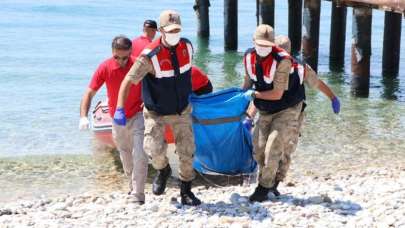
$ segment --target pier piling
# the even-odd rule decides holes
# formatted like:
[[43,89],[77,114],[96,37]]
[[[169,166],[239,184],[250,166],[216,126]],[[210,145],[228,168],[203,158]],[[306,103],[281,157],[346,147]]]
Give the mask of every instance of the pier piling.
[[205,38],[208,38],[210,33],[209,18],[209,13],[210,1],[208,0],[195,0],[195,4],[193,7],[196,13],[197,17],[198,24],[198,28],[197,32],[198,36]]
[[304,6],[303,27],[302,48],[303,56],[303,60],[307,63],[317,72],[318,60],[319,38],[320,12],[321,0],[304,0]]
[[344,71],[345,42],[346,34],[346,26],[347,10],[346,6],[340,6],[335,2],[333,2],[332,5],[331,28],[330,33],[330,45],[329,52],[330,50],[329,66],[331,71]]
[[238,7],[238,0],[224,0],[224,30],[225,50],[237,50],[238,42],[238,17],[237,13]]
[[275,9],[275,5],[274,0],[260,0],[260,8],[259,6],[260,13],[259,20],[259,24],[267,24],[273,27],[274,28]]
[[288,3],[289,7],[288,14],[288,24],[289,22],[288,31],[288,35],[291,41],[291,52],[295,57],[300,52],[301,48],[302,26],[302,0],[289,0]]
[[383,53],[382,57],[383,59],[382,70],[382,74],[387,75],[394,76],[398,74],[399,68],[400,53],[401,35],[401,31],[402,15],[397,13],[390,12],[386,12],[385,15],[384,36],[383,47]]
[[352,55],[351,59],[352,73],[352,93],[357,96],[363,97],[367,97],[369,93],[370,71],[371,42],[372,20],[372,9],[363,7],[356,7],[353,8],[352,43]]

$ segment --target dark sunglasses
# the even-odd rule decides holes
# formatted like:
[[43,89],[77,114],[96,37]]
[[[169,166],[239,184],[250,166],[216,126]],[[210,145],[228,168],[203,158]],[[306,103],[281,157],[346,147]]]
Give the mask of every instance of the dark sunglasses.
[[114,56],[112,57],[116,60],[120,60],[124,61],[128,59],[130,57],[128,56],[121,57],[119,56]]

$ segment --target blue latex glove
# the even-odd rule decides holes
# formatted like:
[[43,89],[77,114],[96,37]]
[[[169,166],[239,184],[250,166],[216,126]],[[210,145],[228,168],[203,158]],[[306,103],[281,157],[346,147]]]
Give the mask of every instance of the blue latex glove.
[[335,114],[338,114],[340,111],[340,102],[338,98],[336,97],[335,96],[332,100],[332,108]]
[[253,127],[253,120],[251,118],[247,117],[246,117],[243,122],[242,121],[244,127],[245,127],[250,133]]
[[244,96],[247,100],[251,100],[250,101],[254,99],[253,95],[255,92],[256,91],[250,89],[244,92]]
[[125,126],[126,124],[126,118],[124,108],[117,108],[114,115],[114,122],[118,125]]

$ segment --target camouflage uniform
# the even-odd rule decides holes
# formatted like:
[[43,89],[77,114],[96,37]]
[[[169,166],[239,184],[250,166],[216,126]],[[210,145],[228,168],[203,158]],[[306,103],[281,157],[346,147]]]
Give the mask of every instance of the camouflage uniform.
[[[298,104],[274,114],[268,114],[264,112],[260,112],[259,117],[255,125],[253,138],[254,148],[254,156],[259,165],[259,184],[267,188],[272,187],[276,181],[282,181],[284,178],[289,167],[291,159],[289,154],[296,145],[298,140],[298,118],[301,112],[302,102]],[[273,142],[269,141],[272,145],[268,145],[270,148],[269,154],[265,154],[266,145],[268,141],[269,136],[272,132],[277,134]]]
[[[265,112],[259,111],[259,117],[255,125],[253,136],[254,156],[259,165],[259,184],[264,187],[270,188],[274,185],[276,181],[282,181],[285,177],[291,162],[291,153],[295,150],[298,140],[299,133],[298,130],[298,122],[303,103],[302,101],[294,106],[273,114],[269,114]],[[290,60],[284,60],[278,63],[278,64],[273,83],[275,88],[280,89],[287,90],[288,88],[290,70],[292,65]],[[277,134],[273,141],[268,140],[270,134]],[[268,142],[272,144],[267,146],[270,148],[268,154],[265,154],[266,145]]]
[[[281,181],[285,178],[291,162],[291,155],[296,149],[300,132],[302,127],[305,115],[303,108],[304,102],[300,103],[283,111],[271,115],[263,113],[261,113],[256,125],[257,126],[254,133],[255,151],[257,155],[259,163],[266,171],[260,170],[259,180],[260,184],[266,187],[272,187],[275,181]],[[305,64],[304,67],[304,83],[311,88],[317,88],[319,83],[317,75],[309,65]],[[289,38],[286,36],[278,36],[276,39],[276,44],[288,52],[291,50],[291,44]],[[277,132],[278,134],[270,146],[270,155],[266,166],[264,153],[268,137],[271,132]]]
[[[179,157],[179,176],[182,181],[191,181],[194,177],[194,171],[192,165],[195,148],[193,132],[192,133],[191,110],[190,104],[180,115],[161,115],[153,111],[148,110],[144,108],[145,127],[144,148],[145,152],[152,158],[152,164],[155,169],[159,170],[167,166],[168,160],[166,153],[167,144],[164,140],[164,132],[166,123],[172,127],[176,141],[176,152]],[[147,56],[142,55],[137,59],[127,75],[132,82],[136,84],[140,82],[147,73],[155,74],[152,64]]]
[[[298,144],[298,140],[304,120],[305,116],[305,112],[304,112],[301,107],[300,113],[298,117],[297,124],[297,132],[293,134],[291,138],[289,143],[285,144],[286,145],[285,152],[282,157],[280,164],[279,170],[277,172],[276,176],[276,180],[281,181],[285,178],[291,162],[291,154],[295,152],[296,149]],[[311,88],[317,88],[319,83],[318,82],[318,78],[316,73],[309,65],[305,64],[304,67],[305,72],[304,77],[304,83]]]
[[[265,112],[259,111],[259,117],[256,122],[253,134],[253,146],[254,156],[259,165],[259,184],[264,187],[271,188],[275,183],[275,181],[282,181],[287,173],[291,160],[290,153],[296,145],[298,141],[298,118],[301,112],[302,101],[294,106],[273,114],[269,114]],[[278,63],[273,83],[275,89],[280,89],[287,90],[288,88],[290,70],[292,66],[290,60],[283,60]],[[272,133],[278,134],[269,146],[270,149],[268,154],[265,154],[265,150],[269,137]]]
[[150,153],[152,160],[152,164],[155,169],[164,169],[168,164],[168,158],[166,157],[167,145],[164,139],[164,130],[166,125],[170,125],[173,130],[174,136],[176,140],[176,152],[179,157],[179,175],[181,180],[186,181],[191,181],[194,177],[194,173],[192,165],[195,147],[190,115],[191,111],[191,107],[190,105],[179,115],[165,115],[163,116],[151,111],[144,109],[145,129],[144,150]]

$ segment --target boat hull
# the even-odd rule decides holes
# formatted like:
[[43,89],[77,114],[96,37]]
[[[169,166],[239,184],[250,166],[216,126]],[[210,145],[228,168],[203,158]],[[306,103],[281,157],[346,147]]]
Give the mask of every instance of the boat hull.
[[[95,107],[93,111],[92,120],[92,130],[95,138],[97,142],[103,145],[111,147],[116,147],[112,137],[112,119],[110,115],[107,101],[99,101]],[[165,130],[165,140],[168,144],[172,144],[175,142],[174,137],[171,127],[166,125]]]

